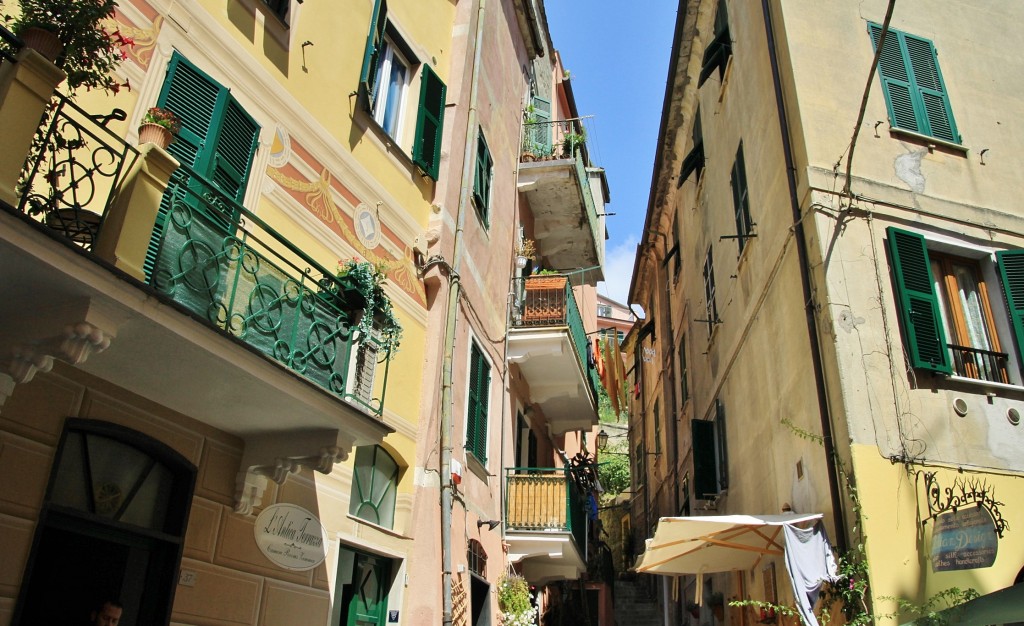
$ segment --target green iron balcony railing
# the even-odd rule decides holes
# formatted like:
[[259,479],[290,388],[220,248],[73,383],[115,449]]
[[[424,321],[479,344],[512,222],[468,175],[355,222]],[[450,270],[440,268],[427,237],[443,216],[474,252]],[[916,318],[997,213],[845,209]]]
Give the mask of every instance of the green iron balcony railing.
[[[222,193],[216,185],[183,165],[174,173],[163,199],[146,264],[147,278],[154,287],[212,325],[222,329],[345,400],[361,406],[378,417],[382,413],[390,353],[376,334],[358,330],[360,308],[340,295],[346,290],[336,277],[242,205]],[[379,396],[375,397],[377,369],[383,365]]]
[[515,467],[506,469],[506,487],[505,516],[506,526],[509,530],[532,531],[555,531],[570,532],[581,555],[586,558],[586,539],[588,535],[585,499],[570,476],[568,468],[539,468]]
[[577,357],[579,365],[587,378],[591,399],[596,403],[599,380],[597,370],[591,364],[591,359],[588,355],[588,338],[574,293],[567,276],[558,274],[547,274],[514,279],[514,293],[519,294],[519,305],[514,312],[512,323],[515,328],[530,327],[563,327],[567,329]]

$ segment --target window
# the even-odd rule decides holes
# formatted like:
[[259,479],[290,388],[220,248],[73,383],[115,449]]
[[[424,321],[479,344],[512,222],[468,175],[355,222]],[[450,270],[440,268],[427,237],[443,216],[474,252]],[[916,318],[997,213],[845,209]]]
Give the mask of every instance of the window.
[[[239,203],[243,200],[253,159],[258,143],[260,127],[231,94],[229,90],[200,70],[176,51],[172,57],[157,105],[175,112],[181,120],[181,126],[175,141],[167,149],[177,160],[230,199]],[[152,276],[169,211],[173,192],[170,187],[161,203],[144,266],[147,276]],[[178,194],[183,194],[187,185],[198,185],[198,191],[184,195],[188,203],[198,203],[198,196],[206,194],[205,183],[189,183],[190,173],[185,167],[175,171],[173,182]],[[193,238],[219,251],[225,234],[233,234],[233,224],[238,216],[222,215],[226,231],[212,234],[209,241],[193,232]],[[221,203],[207,203],[207,210]],[[172,241],[165,245],[177,245]]]
[[[957,131],[948,96],[942,78],[935,49],[931,41],[898,31],[888,29],[878,64],[879,75],[886,101],[890,123],[895,128],[902,129],[960,144],[961,139]],[[882,28],[879,24],[869,23],[868,28],[876,51]]]
[[680,367],[679,371],[680,385],[680,395],[682,402],[686,402],[689,398],[687,361],[686,354],[686,335],[682,334],[678,348],[679,359]]
[[418,61],[394,28],[388,25],[386,0],[375,0],[360,78],[359,91],[371,116],[391,138],[408,150],[405,139],[406,100],[410,98],[416,66],[420,66],[419,98],[416,113],[416,123],[411,145],[412,161],[429,177],[436,180],[439,173],[440,152],[445,108],[446,86],[429,65]]
[[702,129],[700,112],[698,107],[695,113],[692,134],[692,147],[690,151],[684,159],[682,164],[678,186],[680,186],[696,171],[698,181],[705,165],[705,157],[703,143]]
[[466,449],[481,462],[486,464],[487,456],[487,429],[489,394],[490,378],[490,365],[482,351],[474,341],[471,346],[467,417],[467,436]]
[[349,514],[385,528],[393,528],[399,467],[392,457],[381,446],[362,446],[357,448],[353,475]]
[[728,466],[724,404],[719,400],[715,400],[715,416],[713,420],[691,420],[692,447],[694,462],[694,483],[695,497],[699,499],[713,499],[728,487]]
[[470,539],[468,543],[467,556],[468,568],[470,572],[486,579],[487,555],[481,543],[475,539]]
[[[1008,384],[1019,378],[1009,368],[1010,355],[1003,351],[1003,346],[1012,343],[1008,328],[1012,326],[1017,337],[1024,337],[1024,251],[1004,251],[996,254],[996,264],[987,256],[969,258],[952,250],[941,250],[938,243],[928,241],[920,234],[889,227],[887,233],[901,326],[913,367],[967,378]],[[990,285],[995,283],[998,274],[1009,311],[1002,308],[1002,299],[991,293]],[[999,335],[1000,321],[1005,330]]]
[[263,0],[264,4],[268,6],[275,15],[283,21],[284,21],[287,16],[289,8],[290,0]]
[[751,219],[749,205],[749,191],[747,183],[743,153],[743,145],[741,140],[733,166],[731,177],[731,183],[733,194],[735,223],[737,232],[736,236],[741,255],[744,249],[747,239],[756,236],[752,232],[754,224]]
[[478,141],[473,192],[473,200],[482,223],[486,229],[489,225],[489,204],[493,171],[493,161],[481,128],[478,135]]
[[597,304],[597,316],[602,317],[610,318],[612,315],[612,309],[611,305],[603,304]]
[[719,0],[714,23],[714,37],[705,50],[698,82],[698,88],[703,85],[709,76],[717,70],[720,79],[724,77],[724,72],[731,54],[731,39],[729,31],[728,17],[725,0]]
[[654,454],[661,454],[662,450],[661,414],[660,411],[660,399],[655,399],[653,410],[654,434]]
[[677,212],[673,219],[672,233],[673,239],[673,245],[665,259],[672,258],[673,266],[673,278],[677,280],[681,269],[681,251],[680,244],[681,234],[680,236],[681,221]]
[[717,307],[715,297],[715,281],[713,263],[712,247],[709,246],[706,256],[703,270],[703,274],[705,293],[705,321],[708,325],[709,336],[714,329],[714,325],[720,322],[717,311]]

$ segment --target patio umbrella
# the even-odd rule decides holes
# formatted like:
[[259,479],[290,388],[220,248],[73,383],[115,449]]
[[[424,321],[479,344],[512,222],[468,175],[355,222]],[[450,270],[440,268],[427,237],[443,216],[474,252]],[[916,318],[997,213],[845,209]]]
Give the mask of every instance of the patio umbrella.
[[776,515],[739,515],[684,517],[666,517],[660,519],[653,538],[648,540],[645,550],[637,562],[636,572],[671,575],[710,573],[753,569],[765,555],[780,556],[784,555],[785,539],[781,532],[784,525],[819,520],[822,513],[805,515],[794,514]]

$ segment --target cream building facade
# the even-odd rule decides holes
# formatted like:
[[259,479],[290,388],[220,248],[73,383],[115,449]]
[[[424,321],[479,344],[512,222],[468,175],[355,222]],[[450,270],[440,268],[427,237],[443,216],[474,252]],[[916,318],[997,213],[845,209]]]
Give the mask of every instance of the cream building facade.
[[[1020,518],[1022,384],[1018,262],[1024,234],[1015,204],[1019,145],[1008,121],[1020,113],[1019,59],[1003,51],[1017,39],[1011,26],[1022,17],[1015,6],[978,7],[969,3],[869,3],[820,5],[782,0],[747,3],[724,1],[681,2],[648,212],[630,298],[649,313],[633,334],[639,391],[630,416],[637,482],[632,515],[637,554],[661,517],[684,515],[823,513],[829,537],[842,554],[863,544],[868,578],[867,603],[880,623],[905,623],[913,614],[897,614],[896,597],[918,604],[951,587],[976,589],[985,604],[1007,607],[1004,622],[1019,621],[1022,572],[1020,537],[1011,529]],[[781,556],[769,556],[753,570],[709,576],[704,590],[726,600],[794,601]],[[692,576],[661,585],[663,600],[679,614],[695,597]],[[734,624],[761,617],[754,610],[725,606],[722,619]],[[957,533],[973,538],[958,548],[949,539]]]
[[[237,624],[496,624],[495,584],[513,566],[538,584],[577,578],[586,570],[586,521],[566,497],[573,488],[565,462],[587,448],[581,431],[597,420],[587,361],[576,335],[594,327],[593,285],[603,260],[603,172],[589,162],[571,90],[547,31],[542,2],[356,1],[335,4],[284,0],[197,1],[124,0],[104,26],[128,38],[116,97],[94,92],[59,98],[48,119],[73,142],[53,143],[26,187],[17,184],[33,133],[63,73],[28,48],[0,64],[0,110],[6,127],[2,168],[0,387],[0,522],[5,563],[0,569],[0,623],[21,624],[84,620],[95,602],[116,597],[125,607],[124,623]],[[527,307],[527,290],[515,254],[527,236],[537,241],[535,260],[564,277],[555,316],[530,329],[527,345],[510,364],[510,322]],[[505,495],[520,453],[523,461],[550,468],[563,503],[554,528],[536,527],[529,485],[517,523],[510,525]],[[177,112],[183,126],[167,149],[140,142],[138,124],[153,105]],[[524,114],[535,102],[549,105],[534,137],[553,152],[528,182],[523,175]],[[351,295],[353,261],[383,280],[378,290]],[[545,354],[564,351],[557,387],[542,394]],[[385,322],[391,314],[402,326],[400,350]]]

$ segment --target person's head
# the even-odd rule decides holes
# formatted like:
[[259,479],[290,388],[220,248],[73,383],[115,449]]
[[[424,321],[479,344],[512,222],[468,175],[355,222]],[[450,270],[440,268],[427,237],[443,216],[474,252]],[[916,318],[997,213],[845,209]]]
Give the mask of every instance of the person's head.
[[95,608],[91,614],[91,622],[92,626],[118,626],[123,611],[123,607],[118,601],[110,599],[106,599]]

